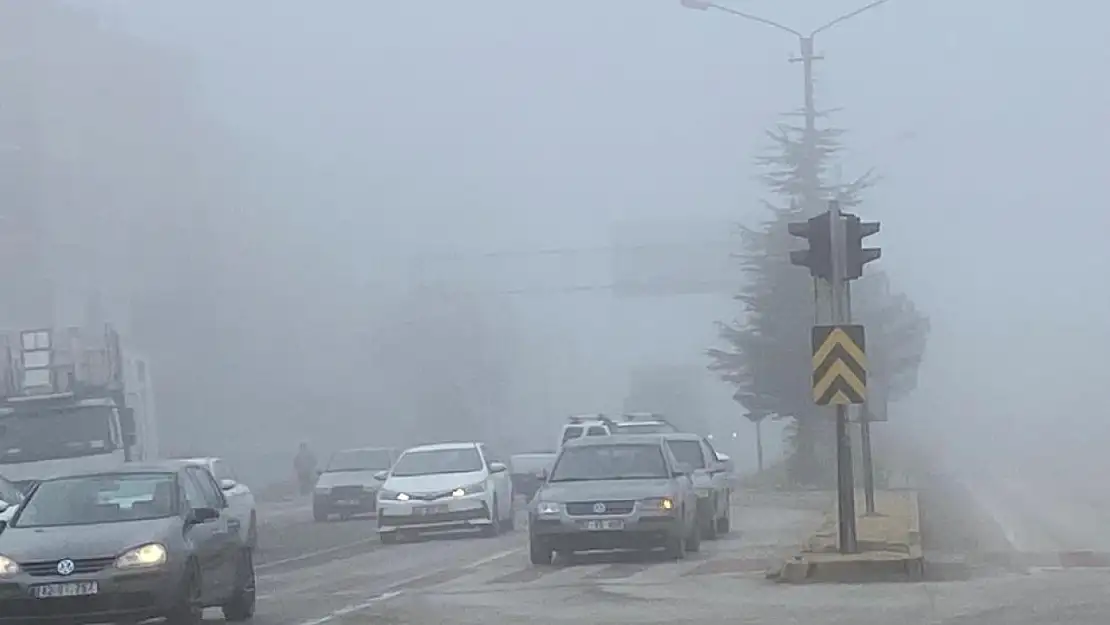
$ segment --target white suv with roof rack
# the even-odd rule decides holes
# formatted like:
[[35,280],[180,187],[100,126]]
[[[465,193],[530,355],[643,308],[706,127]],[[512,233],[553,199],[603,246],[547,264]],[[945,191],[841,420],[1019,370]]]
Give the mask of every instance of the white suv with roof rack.
[[651,434],[678,433],[682,431],[660,414],[647,412],[630,412],[622,415],[622,420],[615,423],[612,429],[614,433],[627,434]]
[[568,423],[564,425],[557,448],[561,448],[568,441],[588,436],[604,436],[612,434],[615,427],[614,422],[601,413],[575,415],[568,418]]

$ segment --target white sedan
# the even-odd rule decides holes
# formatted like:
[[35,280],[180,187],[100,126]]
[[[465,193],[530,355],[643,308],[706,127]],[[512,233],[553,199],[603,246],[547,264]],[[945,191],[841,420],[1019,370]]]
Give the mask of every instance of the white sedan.
[[239,526],[242,533],[241,537],[247,545],[254,549],[257,545],[257,513],[255,500],[251,491],[247,486],[239,481],[235,473],[224,459],[216,457],[194,457],[179,459],[185,463],[206,468],[218,482],[228,504],[229,514],[240,522]]
[[480,529],[486,536],[495,536],[505,529],[511,530],[514,524],[513,491],[506,465],[496,461],[484,443],[469,442],[430,445],[412,448],[404,452],[390,470],[380,472],[376,477],[384,482],[378,493],[377,516],[380,537],[383,543],[395,542],[399,532],[416,534],[421,532],[466,529]]

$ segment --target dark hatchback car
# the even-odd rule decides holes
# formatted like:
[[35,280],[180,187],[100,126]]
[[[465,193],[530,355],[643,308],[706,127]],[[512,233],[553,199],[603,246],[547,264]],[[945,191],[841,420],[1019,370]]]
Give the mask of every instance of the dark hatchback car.
[[361,448],[338,451],[331,456],[325,468],[319,473],[313,496],[313,510],[314,520],[319,522],[326,521],[333,513],[343,519],[356,515],[377,516],[377,494],[383,482],[375,476],[380,472],[389,470],[398,457],[397,451],[390,448]]
[[226,512],[226,501],[211,474],[204,468],[171,464],[132,465],[113,472],[62,477],[39,482],[10,521],[0,531],[0,623],[64,622],[69,623],[133,622],[163,616],[170,625],[194,625],[201,622],[203,608],[220,606],[228,622],[251,619],[255,605],[255,579],[251,550],[243,544],[235,522]]

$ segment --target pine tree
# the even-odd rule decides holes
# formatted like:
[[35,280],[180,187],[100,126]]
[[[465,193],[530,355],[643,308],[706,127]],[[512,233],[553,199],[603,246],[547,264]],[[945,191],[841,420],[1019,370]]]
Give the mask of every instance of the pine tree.
[[[789,471],[792,482],[805,485],[830,485],[834,475],[832,422],[811,402],[809,328],[814,324],[815,290],[813,279],[802,269],[790,264],[788,251],[797,247],[797,240],[787,233],[787,223],[811,217],[800,208],[804,203],[802,128],[783,123],[767,133],[772,147],[755,161],[763,171],[760,178],[772,197],[762,201],[768,216],[755,227],[741,226],[741,249],[737,256],[746,282],[735,299],[741,303],[743,315],[729,323],[718,323],[720,335],[727,347],[709,350],[710,369],[738,389],[735,396],[748,412],[749,418],[792,418],[788,433],[790,450]],[[905,296],[891,297],[887,289],[870,286],[889,284],[882,273],[869,267],[869,287],[860,289],[855,300],[857,318],[867,323],[872,369],[878,365],[890,370],[896,398],[911,391],[923,353],[928,325]],[[842,186],[826,182],[841,149],[842,129],[826,128],[817,131],[816,151],[823,196],[838,196],[845,211],[861,203],[862,192],[878,181],[871,171]]]

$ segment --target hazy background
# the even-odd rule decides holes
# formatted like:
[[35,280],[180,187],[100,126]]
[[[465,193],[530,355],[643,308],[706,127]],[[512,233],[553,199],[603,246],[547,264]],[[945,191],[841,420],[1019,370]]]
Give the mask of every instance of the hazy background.
[[[610,253],[619,223],[664,221],[654,232],[677,232],[676,220],[727,225],[760,217],[751,159],[764,144],[764,129],[801,103],[801,67],[785,62],[797,49],[791,36],[728,15],[684,10],[676,0],[447,1],[203,2],[120,0],[72,2],[97,18],[101,34],[66,37],[88,25],[60,26],[50,9],[4,0],[0,42],[0,80],[35,92],[0,124],[0,162],[26,163],[28,150],[46,152],[52,165],[11,177],[11,207],[35,206],[57,292],[109,291],[105,305],[153,356],[166,446],[242,454],[292,450],[302,438],[323,449],[348,441],[474,432],[506,444],[549,447],[566,413],[619,410],[632,368],[663,363],[705,367],[704,349],[716,341],[713,323],[739,310],[725,295],[618,298]],[[1110,87],[1098,79],[1110,59],[1101,41],[1110,9],[1073,3],[898,0],[818,37],[819,105],[849,130],[846,178],[876,164],[886,178],[859,211],[882,222],[883,266],[933,322],[918,392],[892,410],[893,428],[1002,457],[1042,451],[1050,461],[1097,459],[1110,441],[1104,401],[1105,351],[1110,343],[1106,193]],[[859,3],[765,0],[732,4],[807,31]],[[722,436],[737,431],[737,464],[754,466],[753,435],[726,387],[706,375],[706,396]],[[18,25],[31,12],[40,31]],[[33,126],[18,111],[39,111]]]

